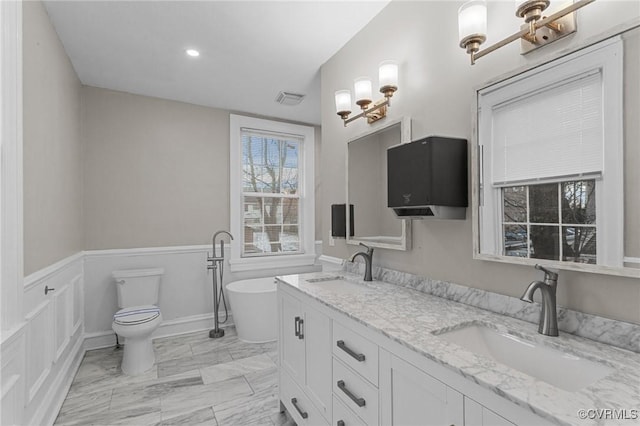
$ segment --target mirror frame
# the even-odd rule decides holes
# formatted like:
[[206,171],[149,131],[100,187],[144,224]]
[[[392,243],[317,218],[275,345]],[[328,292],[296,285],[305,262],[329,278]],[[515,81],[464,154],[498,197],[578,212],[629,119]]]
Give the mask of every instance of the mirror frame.
[[471,150],[471,181],[473,249],[473,259],[478,260],[492,261],[496,262],[531,266],[538,264],[556,269],[627,277],[640,278],[640,269],[625,267],[617,267],[538,259],[521,258],[490,254],[480,253],[480,217],[479,210],[480,188],[480,162],[481,156],[478,143],[478,100],[479,92],[485,88],[547,63],[552,62],[559,58],[573,53],[605,40],[622,34],[640,27],[640,19],[635,19],[615,27],[576,46],[556,52],[551,58],[547,57],[489,80],[473,89],[472,109]]
[[[362,243],[370,247],[406,251],[411,249],[411,219],[398,219],[401,223],[401,234],[398,238],[401,240],[401,244],[393,244],[387,243],[367,237],[350,237],[350,208],[346,209],[346,225],[347,229],[346,236],[346,243],[350,245],[358,245]],[[346,153],[346,204],[349,205],[349,152],[348,145],[352,142],[384,131],[395,125],[400,124],[401,139],[400,144],[411,142],[411,117],[402,117],[389,121],[379,126],[348,139]]]

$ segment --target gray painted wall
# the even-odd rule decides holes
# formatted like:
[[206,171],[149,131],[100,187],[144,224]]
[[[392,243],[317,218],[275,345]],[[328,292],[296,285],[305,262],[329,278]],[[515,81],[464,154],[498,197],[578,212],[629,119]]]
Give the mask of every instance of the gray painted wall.
[[[216,230],[229,228],[229,111],[91,87],[82,87],[82,138],[85,147],[83,161],[85,183],[83,196],[85,215],[84,227],[85,249],[137,248],[182,245],[207,244]],[[316,133],[316,151],[320,149],[319,129]]]
[[82,250],[82,181],[80,123],[80,95],[81,85],[41,2],[23,2],[23,88],[24,212],[24,273],[27,275]]
[[[375,76],[378,64],[385,59],[394,59],[400,62],[399,90],[393,97],[388,119],[411,116],[413,139],[431,135],[437,135],[471,138],[472,90],[485,82],[543,57],[553,57],[554,52],[573,46],[640,15],[638,2],[595,2],[579,12],[579,30],[577,34],[524,57],[519,54],[519,43],[513,43],[479,60],[476,65],[470,66],[468,57],[458,45],[457,9],[461,2],[436,1],[432,2],[412,2],[394,1],[323,66],[321,73],[323,147],[322,151],[323,189],[323,236],[330,233],[329,204],[344,202],[345,195],[338,190],[345,180],[345,172],[342,167],[346,141],[370,128],[364,119],[344,127],[335,113],[334,90],[352,86],[353,79],[361,75]],[[466,221],[448,221],[426,220],[413,222],[413,248],[410,252],[376,251],[374,263],[385,267],[450,281],[519,298],[528,282],[540,277],[533,268],[492,262],[472,260],[472,227],[469,210]],[[575,310],[640,324],[640,283],[635,279],[596,274],[561,271],[558,292],[558,303]],[[514,32],[519,22],[513,15],[513,2],[489,2],[489,44]],[[344,258],[357,249],[337,240],[333,248],[325,237],[324,254]],[[638,174],[627,174],[627,188],[637,191]],[[638,125],[627,129],[627,140],[638,141]],[[627,117],[637,122],[638,108],[628,105]],[[627,221],[628,232],[638,234],[639,221]]]
[[83,159],[85,183],[83,196],[85,215],[84,228],[85,250],[206,244],[216,230],[229,228],[229,113],[221,110],[85,86],[82,91],[82,137],[85,149]]

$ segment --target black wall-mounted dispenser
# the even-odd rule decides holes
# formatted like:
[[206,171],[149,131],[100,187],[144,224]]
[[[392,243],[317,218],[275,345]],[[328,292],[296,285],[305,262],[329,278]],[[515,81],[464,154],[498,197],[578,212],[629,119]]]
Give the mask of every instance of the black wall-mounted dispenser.
[[[331,207],[331,236],[334,238],[346,238],[346,204],[332,204]],[[350,203],[350,236],[353,237],[354,235],[354,206]]]
[[467,187],[467,140],[447,137],[430,136],[426,138],[389,148],[387,152],[388,180],[388,207],[392,208],[398,217],[424,218],[428,216],[445,219],[465,219],[468,204]]

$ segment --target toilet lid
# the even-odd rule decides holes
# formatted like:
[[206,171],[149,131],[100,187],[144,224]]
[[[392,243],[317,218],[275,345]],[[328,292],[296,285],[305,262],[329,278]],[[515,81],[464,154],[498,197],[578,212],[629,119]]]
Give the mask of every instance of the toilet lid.
[[145,306],[140,306],[125,308],[119,311],[114,314],[114,322],[118,324],[127,325],[133,325],[145,323],[153,320],[160,315],[160,311],[158,307],[153,305],[147,305]]

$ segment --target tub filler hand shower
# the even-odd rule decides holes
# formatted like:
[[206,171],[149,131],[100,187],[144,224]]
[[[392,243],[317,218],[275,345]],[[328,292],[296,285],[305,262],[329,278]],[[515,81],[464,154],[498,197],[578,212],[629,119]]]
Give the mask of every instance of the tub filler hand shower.
[[[213,270],[213,275],[212,279],[213,291],[214,323],[214,329],[209,331],[209,338],[218,338],[224,336],[224,330],[219,328],[219,320],[218,315],[220,302],[222,301],[225,311],[225,318],[222,323],[226,322],[228,318],[228,311],[225,296],[223,291],[224,249],[224,240],[220,238],[220,257],[216,256],[216,250],[215,243],[216,239],[219,234],[227,234],[232,241],[233,237],[229,232],[221,230],[213,234],[212,241],[213,256],[207,256],[207,262],[212,264],[207,265],[207,270]],[[220,282],[220,288],[218,291],[218,278]]]

